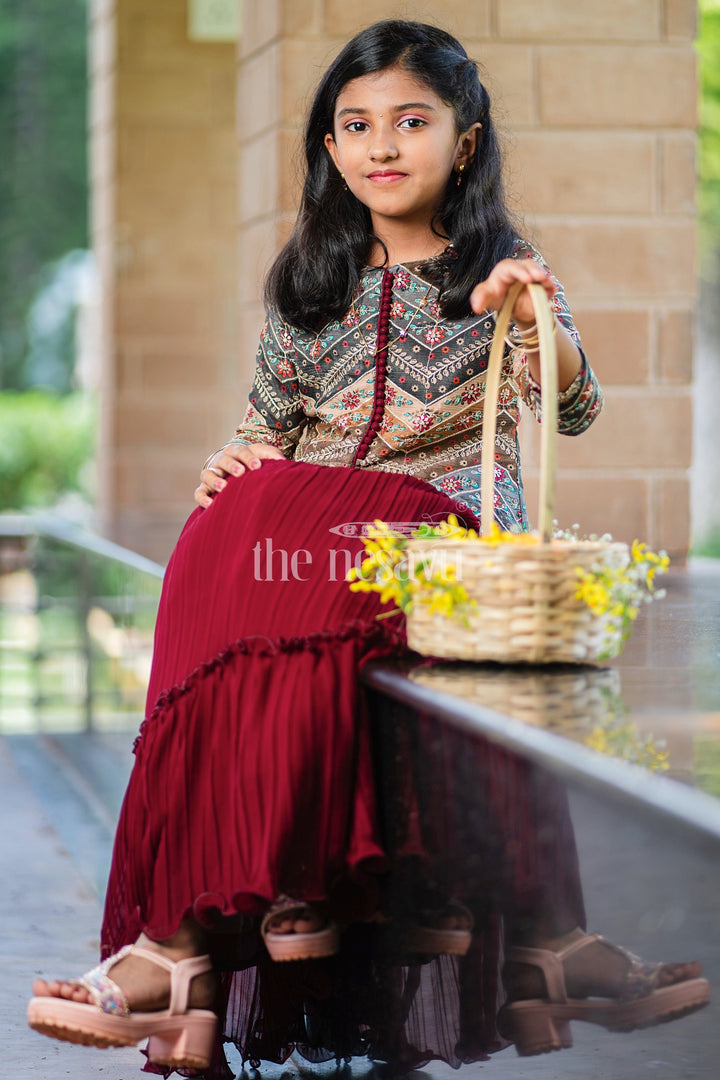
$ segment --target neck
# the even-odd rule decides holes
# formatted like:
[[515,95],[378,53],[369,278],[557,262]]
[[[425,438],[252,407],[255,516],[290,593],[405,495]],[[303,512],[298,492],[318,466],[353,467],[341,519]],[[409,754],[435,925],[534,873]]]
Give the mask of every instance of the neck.
[[[375,235],[381,240],[387,251],[387,265],[393,265],[424,260],[442,253],[447,247],[449,240],[434,233],[428,225],[412,229],[385,224],[381,228],[374,222]],[[385,265],[386,255],[380,243],[375,243],[371,251],[370,262],[373,266]]]

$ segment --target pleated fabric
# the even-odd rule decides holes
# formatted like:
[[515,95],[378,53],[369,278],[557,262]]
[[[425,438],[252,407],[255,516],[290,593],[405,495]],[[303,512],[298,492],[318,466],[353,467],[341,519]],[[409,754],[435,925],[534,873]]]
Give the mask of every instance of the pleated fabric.
[[[189,913],[211,928],[215,964],[222,972],[222,1037],[235,1043],[249,1062],[283,1061],[296,1049],[312,1062],[366,1055],[405,1070],[437,1058],[456,1066],[506,1046],[497,1029],[503,925],[547,905],[560,905],[574,926],[583,923],[582,903],[571,826],[562,797],[550,798],[519,762],[476,739],[471,752],[436,724],[362,693],[358,676],[368,660],[404,653],[402,619],[378,620],[378,595],[350,592],[344,575],[362,553],[361,524],[378,519],[417,524],[456,512],[455,503],[422,481],[392,474],[269,460],[261,468],[229,483],[210,508],[191,514],[168,566],[159,610],[146,717],[136,743],[136,760],[120,817],[106,899],[101,951],[107,956],[145,932],[156,941],[171,936]],[[308,901],[345,926],[339,955],[318,962],[273,964],[262,946],[258,920],[280,893]],[[464,959],[397,957],[389,945],[393,920],[452,897],[468,902],[477,920],[473,948]],[[219,1044],[208,1080],[226,1080],[231,1075]]]

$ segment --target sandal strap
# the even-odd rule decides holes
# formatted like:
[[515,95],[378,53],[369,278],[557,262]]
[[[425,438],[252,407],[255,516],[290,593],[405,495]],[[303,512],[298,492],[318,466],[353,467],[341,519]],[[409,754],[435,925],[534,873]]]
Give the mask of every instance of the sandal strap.
[[101,1011],[109,1015],[116,1015],[127,1016],[130,1012],[129,1006],[123,991],[108,975],[109,970],[118,962],[130,953],[133,947],[129,945],[124,947],[117,953],[107,958],[101,964],[90,970],[80,978],[68,980],[69,984],[84,987],[89,993],[95,1006]]
[[550,1002],[557,1004],[563,1004],[567,1002],[567,994],[564,969],[560,955],[549,950],[524,947],[513,947],[508,952],[508,963],[522,963],[540,968],[545,981],[547,997]]
[[622,956],[628,964],[621,993],[616,1000],[620,1002],[631,1001],[649,997],[657,987],[658,977],[664,963],[647,962],[628,950],[611,942],[599,934],[587,934],[557,951],[519,947],[509,949],[508,961],[530,964],[540,968],[545,980],[548,999],[555,1004],[567,1002],[567,995],[564,970],[562,961],[593,943],[599,942],[616,954]]
[[169,1012],[173,1016],[187,1012],[189,1001],[190,987],[193,979],[197,976],[212,970],[212,963],[209,955],[194,956],[175,961],[160,953],[137,946],[130,946],[132,954],[147,960],[169,972],[171,982]]
[[625,960],[628,966],[621,995],[617,1000],[628,1001],[640,999],[650,996],[657,987],[658,976],[663,966],[663,962],[648,962],[621,946],[617,945],[598,933],[590,934],[570,944],[555,954],[562,959],[580,950],[592,942],[598,942]]
[[634,953],[609,941],[600,935],[594,935],[598,940],[627,961],[628,969],[625,976],[623,989],[620,1000],[625,1001],[632,1001],[650,996],[656,990],[660,972],[664,966],[664,962],[651,962],[645,961]]
[[594,933],[590,934],[585,934],[558,950],[553,952],[561,961],[577,952],[581,951],[589,945],[599,941],[609,946],[612,944],[599,934]]
[[174,961],[159,953],[139,946],[127,945],[78,979],[68,980],[74,985],[81,985],[87,989],[99,1010],[110,1015],[130,1015],[131,1011],[123,990],[107,975],[114,965],[129,955],[138,956],[169,972],[171,982],[169,1013],[173,1015],[182,1014],[187,1011],[191,983],[194,977],[212,970],[212,963],[208,954]]
[[307,902],[294,899],[285,895],[280,895],[272,904],[266,913],[261,923],[261,933],[264,935],[269,930],[269,923],[279,915],[297,912],[297,917],[301,917],[303,913],[309,913],[313,911],[312,906]]

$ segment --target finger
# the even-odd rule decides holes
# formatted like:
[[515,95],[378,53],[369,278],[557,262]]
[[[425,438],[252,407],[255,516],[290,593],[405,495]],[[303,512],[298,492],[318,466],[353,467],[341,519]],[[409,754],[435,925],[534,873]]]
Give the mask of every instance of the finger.
[[274,459],[285,457],[276,447],[262,443],[258,444],[232,444],[226,447],[211,460],[210,466],[220,469],[223,475],[240,476],[248,469],[255,469],[259,468],[263,459]]
[[[505,260],[495,267],[488,278],[476,286],[470,295],[470,306],[473,313],[480,314],[487,310],[499,310],[502,306],[510,286],[517,282],[542,284],[549,299],[556,293],[557,287],[551,274],[538,264],[530,260],[523,262],[515,260]],[[526,301],[526,293],[519,294],[518,302],[523,306]],[[532,314],[528,317],[532,319]]]
[[514,281],[496,283],[490,278],[475,287],[470,295],[470,308],[476,314],[480,314],[487,310],[496,311],[500,309],[507,295],[508,287]]
[[279,448],[274,445],[266,443],[260,443],[256,444],[251,444],[250,448],[261,458],[274,459],[283,459],[285,456]]
[[194,496],[194,500],[200,507],[205,509],[212,505],[212,501],[213,493],[209,491],[209,490],[205,484],[201,484],[195,489]]
[[527,260],[524,265],[526,270],[529,274],[529,281],[542,285],[548,297],[552,297],[558,289],[554,279],[549,271],[531,260]]
[[472,311],[478,315],[487,310],[494,308],[494,302],[492,293],[486,282],[477,285],[470,294],[470,306]]
[[240,460],[251,468],[257,468],[262,460],[283,459],[285,455],[276,447],[265,443],[260,443],[256,444],[252,444],[241,447],[239,455]]
[[497,264],[487,279],[476,286],[470,297],[470,307],[477,315],[486,310],[500,310],[510,287],[517,282],[530,283],[536,280],[533,270],[514,260],[506,260]]
[[216,494],[224,489],[227,483],[227,473],[221,470],[216,466],[210,466],[201,472],[201,483],[208,491],[212,495]]

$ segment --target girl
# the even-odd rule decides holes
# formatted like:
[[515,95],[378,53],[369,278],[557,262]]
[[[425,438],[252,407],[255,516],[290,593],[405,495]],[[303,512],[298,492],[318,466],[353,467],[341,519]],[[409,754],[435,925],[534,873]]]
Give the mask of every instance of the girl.
[[[452,825],[457,760],[450,739],[430,730],[411,756],[412,725],[396,717],[394,753],[370,757],[380,737],[356,680],[362,663],[402,650],[402,632],[381,620],[375,594],[351,594],[342,578],[362,547],[360,523],[380,518],[406,524],[458,512],[477,524],[484,376],[496,310],[514,282],[540,282],[556,311],[559,376],[560,431],[577,435],[595,418],[602,401],[560,288],[535,250],[514,230],[502,198],[500,155],[485,90],[460,43],[437,28],[388,20],[357,34],[331,65],[316,93],[306,130],[307,174],[297,226],[266,279],[267,309],[249,407],[233,439],[205,463],[192,514],[169,563],[159,615],[146,721],[118,829],[103,926],[103,964],[79,981],[37,982],[28,1017],[37,1030],[75,1042],[130,1046],[147,1036],[150,1071],[195,1068],[218,1080],[229,1075],[214,1034],[236,1041],[245,1059],[282,1061],[296,1048],[314,1061],[363,1053],[403,1070],[438,1056],[456,1066],[505,1045],[495,1023],[502,933],[509,949],[504,1030],[525,1054],[568,1046],[570,1017],[630,1028],[689,1012],[707,1001],[707,985],[694,964],[648,965],[586,933],[572,835],[563,798],[523,764],[480,742],[471,745],[475,805]],[[525,291],[516,302],[501,394],[495,460],[496,518],[506,530],[527,528],[516,433],[520,398],[537,412],[539,368],[533,313]],[[602,995],[590,1016],[583,998]],[[432,799],[422,795],[427,777],[434,777]]]

